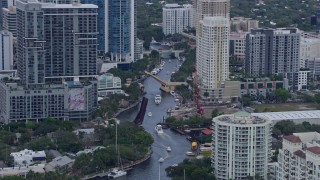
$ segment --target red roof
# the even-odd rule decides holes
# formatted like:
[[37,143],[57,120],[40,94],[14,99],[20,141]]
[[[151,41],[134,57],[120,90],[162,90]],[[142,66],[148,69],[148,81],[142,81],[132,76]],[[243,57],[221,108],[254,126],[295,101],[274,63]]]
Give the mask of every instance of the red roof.
[[205,129],[201,131],[203,134],[207,135],[211,135],[212,134],[212,130],[210,129]]
[[298,143],[302,142],[300,138],[298,136],[292,135],[287,135],[289,136],[284,136],[283,138],[293,143]]
[[306,156],[305,153],[303,151],[299,150],[298,150],[294,152],[295,155],[301,158],[304,158],[305,160]]
[[307,149],[307,150],[315,154],[320,154],[320,147],[316,146],[308,148]]

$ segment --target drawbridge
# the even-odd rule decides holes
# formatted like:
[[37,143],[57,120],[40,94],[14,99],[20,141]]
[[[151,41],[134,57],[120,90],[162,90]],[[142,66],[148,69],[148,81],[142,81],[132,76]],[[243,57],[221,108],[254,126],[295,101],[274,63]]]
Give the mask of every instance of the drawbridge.
[[150,76],[160,83],[161,85],[160,89],[165,92],[167,92],[174,91],[176,87],[177,86],[182,85],[186,85],[187,87],[188,83],[184,82],[169,82],[165,81],[154,75],[149,72],[145,71],[144,73],[149,76]]

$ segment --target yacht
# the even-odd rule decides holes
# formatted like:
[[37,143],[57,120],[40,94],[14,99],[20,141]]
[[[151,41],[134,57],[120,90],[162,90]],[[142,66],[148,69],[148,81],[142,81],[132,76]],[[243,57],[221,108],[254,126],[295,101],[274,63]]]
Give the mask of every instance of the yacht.
[[158,161],[160,162],[158,163],[160,163],[164,162],[164,158],[161,157]]
[[161,95],[156,95],[155,98],[155,104],[157,104],[157,105],[161,103],[161,98],[162,100]]
[[148,116],[151,117],[152,116],[152,112],[148,112]]
[[119,169],[118,168],[114,168],[109,174],[108,172],[108,177],[111,178],[115,178],[127,175],[127,172]]
[[168,146],[167,149],[168,152],[171,152],[172,150],[170,146]]
[[155,128],[155,130],[157,133],[158,134],[162,134],[163,132],[162,126],[161,125],[157,125]]

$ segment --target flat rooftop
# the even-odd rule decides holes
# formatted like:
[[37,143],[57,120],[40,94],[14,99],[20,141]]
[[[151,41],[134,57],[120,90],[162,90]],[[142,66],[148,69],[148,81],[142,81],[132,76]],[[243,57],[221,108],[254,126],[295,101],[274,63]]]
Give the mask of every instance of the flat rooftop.
[[272,121],[289,120],[300,120],[302,121],[308,119],[320,119],[320,110],[307,110],[305,111],[292,111],[278,112],[274,112],[256,113],[252,113],[253,116],[257,116],[262,118],[266,118]]

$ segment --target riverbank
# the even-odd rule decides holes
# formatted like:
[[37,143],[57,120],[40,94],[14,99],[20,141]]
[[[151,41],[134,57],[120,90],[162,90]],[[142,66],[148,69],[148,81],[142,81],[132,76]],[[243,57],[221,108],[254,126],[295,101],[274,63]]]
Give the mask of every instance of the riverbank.
[[[125,170],[129,170],[133,168],[133,167],[142,163],[148,160],[151,156],[153,152],[151,148],[152,147],[150,147],[147,153],[144,158],[128,163],[125,164],[121,167],[115,167],[118,168],[123,168]],[[81,180],[87,180],[97,178],[103,178],[105,177],[111,172],[112,168],[107,171],[105,170],[91,174],[84,176],[86,177],[81,178]]]

